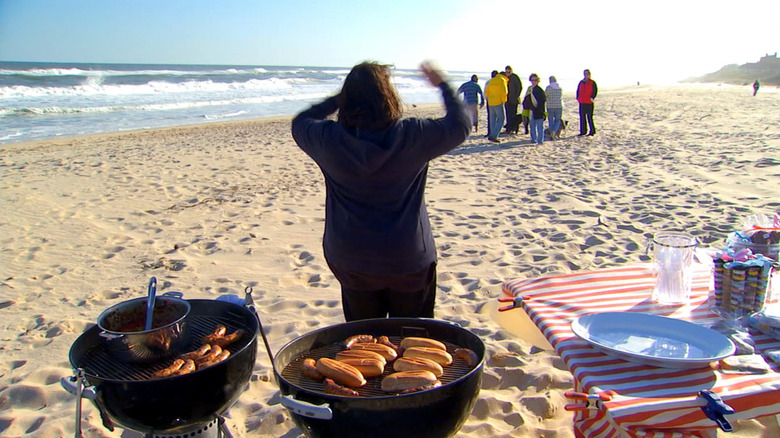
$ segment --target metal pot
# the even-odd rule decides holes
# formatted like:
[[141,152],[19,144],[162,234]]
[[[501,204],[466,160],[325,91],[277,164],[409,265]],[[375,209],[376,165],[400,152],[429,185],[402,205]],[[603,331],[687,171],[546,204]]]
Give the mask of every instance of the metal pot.
[[190,320],[191,339],[185,347],[186,351],[195,350],[200,346],[202,337],[210,333],[217,324],[225,325],[230,333],[240,328],[246,331],[245,336],[228,347],[232,353],[224,362],[187,374],[159,379],[152,378],[153,372],[166,366],[166,361],[154,364],[117,364],[112,362],[113,357],[100,339],[100,330],[96,325],[84,332],[72,345],[69,355],[70,363],[78,375],[64,378],[60,381],[67,391],[84,398],[91,399],[100,412],[105,426],[113,431],[113,422],[140,432],[171,434],[194,425],[207,423],[228,410],[244,390],[251,376],[257,354],[257,336],[259,323],[253,309],[227,302],[212,300],[186,300],[191,306]]
[[[321,329],[295,339],[280,350],[273,361],[276,378],[283,396],[282,404],[290,410],[292,418],[308,437],[418,437],[423,438],[446,437],[454,435],[466,421],[477,399],[482,379],[485,351],[484,343],[474,334],[453,323],[431,319],[387,318],[355,321]],[[355,334],[369,334],[375,336],[403,337],[424,335],[454,345],[471,349],[479,358],[479,363],[437,388],[409,394],[374,394],[369,396],[351,397],[336,396],[307,388],[308,382],[294,378],[286,367],[311,351],[338,344]]]
[[123,302],[108,308],[99,316],[97,324],[101,331],[98,335],[118,361],[136,363],[157,361],[165,359],[181,352],[188,339],[186,318],[191,309],[187,301],[177,297],[181,293],[170,292],[155,298],[154,305],[153,319],[150,331],[144,329],[147,313],[147,298],[139,298]]

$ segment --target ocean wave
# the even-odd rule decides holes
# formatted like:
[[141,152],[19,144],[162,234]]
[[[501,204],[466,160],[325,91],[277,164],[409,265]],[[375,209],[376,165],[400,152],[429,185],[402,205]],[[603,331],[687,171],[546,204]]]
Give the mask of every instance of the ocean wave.
[[288,90],[298,86],[318,81],[304,78],[290,78],[286,79],[272,78],[270,79],[252,79],[242,82],[215,82],[211,80],[195,81],[195,80],[177,83],[162,81],[152,81],[141,84],[105,84],[96,79],[87,81],[83,84],[67,87],[35,87],[19,85],[0,87],[0,98],[23,98],[57,96],[83,96],[106,95],[118,96],[202,92],[222,92],[234,90],[260,90],[273,91]]
[[95,106],[57,106],[13,108],[0,108],[0,117],[54,115],[98,113],[166,111],[208,107],[215,107],[237,105],[250,105],[323,99],[329,93],[315,92],[301,94],[283,95],[270,95],[218,100],[204,100],[200,101],[141,104]]

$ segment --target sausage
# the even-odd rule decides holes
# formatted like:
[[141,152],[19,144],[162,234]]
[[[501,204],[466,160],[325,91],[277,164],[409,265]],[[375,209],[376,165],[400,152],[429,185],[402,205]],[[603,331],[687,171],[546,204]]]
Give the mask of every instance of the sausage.
[[312,379],[317,381],[321,381],[324,377],[316,368],[316,360],[309,358],[305,358],[301,366],[301,370],[304,375]]
[[457,348],[454,352],[457,357],[467,362],[468,365],[472,367],[476,366],[479,362],[479,358],[475,352],[469,349],[465,348]]
[[218,357],[223,351],[221,347],[217,345],[211,345],[211,349],[210,349],[209,353],[195,360],[196,365],[201,366],[202,363],[208,362],[212,361]]
[[153,373],[153,377],[157,378],[161,378],[168,377],[172,375],[177,371],[185,364],[185,360],[180,358],[176,358],[170,366],[163,369],[157,371]]
[[403,351],[403,348],[392,343],[387,336],[381,336],[377,341],[377,343],[388,346],[389,347],[396,351],[396,352],[398,356],[402,355]]
[[177,376],[190,373],[196,370],[196,366],[194,361],[190,359],[186,359],[184,363],[181,368],[172,374],[172,376]]
[[197,350],[180,355],[179,358],[184,360],[189,359],[195,360],[204,356],[213,348],[209,344],[205,344]]
[[244,335],[244,329],[239,329],[233,332],[233,333],[212,338],[210,343],[213,345],[218,345],[224,348],[238,340]]
[[217,357],[213,359],[208,361],[202,362],[198,365],[198,369],[203,369],[209,367],[225,360],[230,356],[231,352],[228,350],[223,350]]
[[324,390],[327,394],[337,395],[351,397],[358,397],[359,393],[349,388],[336,384],[333,380],[329,379],[325,379]]
[[376,339],[370,335],[355,335],[350,337],[345,341],[345,345],[346,349],[351,349],[355,344],[360,343],[375,343]]
[[401,394],[404,394],[418,392],[436,388],[437,387],[441,386],[441,382],[437,380],[438,381],[431,383],[433,384],[424,385],[413,388],[411,388],[400,391]]

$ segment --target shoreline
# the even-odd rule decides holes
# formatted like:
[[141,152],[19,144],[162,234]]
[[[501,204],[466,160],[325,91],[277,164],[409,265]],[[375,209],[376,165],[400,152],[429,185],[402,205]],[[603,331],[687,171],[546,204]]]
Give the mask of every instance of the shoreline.
[[[76,398],[61,389],[59,379],[74,374],[67,355],[72,344],[108,306],[145,295],[150,275],[159,278],[158,292],[181,291],[187,299],[212,299],[253,287],[256,306],[274,353],[287,343],[314,330],[342,323],[340,289],[322,255],[325,190],[319,169],[292,141],[288,116],[270,119],[228,121],[2,145],[0,192],[0,292],[0,351],[0,436],[72,437]],[[691,232],[706,245],[719,246],[747,215],[780,210],[776,191],[780,184],[780,98],[754,99],[737,88],[674,87],[650,92],[606,92],[596,101],[596,137],[577,137],[576,103],[565,95],[564,119],[570,122],[563,139],[533,146],[526,135],[502,136],[500,145],[485,140],[485,110],[480,111],[480,129],[452,152],[431,162],[425,196],[439,257],[436,318],[458,324],[480,336],[488,351],[479,399],[457,438],[520,436],[574,437],[564,392],[573,388],[573,379],[562,360],[544,344],[526,318],[504,314],[511,322],[501,322],[494,311],[503,281],[592,270],[648,261],[646,240],[656,232],[671,230]],[[229,412],[227,422],[234,436],[302,436],[285,408],[278,404],[278,391],[266,350],[260,345],[249,386]],[[82,425],[88,437],[136,438],[137,433],[104,429],[98,410],[85,400]],[[777,436],[774,417],[737,423],[733,437]],[[409,108],[405,115],[442,116],[440,103]]]

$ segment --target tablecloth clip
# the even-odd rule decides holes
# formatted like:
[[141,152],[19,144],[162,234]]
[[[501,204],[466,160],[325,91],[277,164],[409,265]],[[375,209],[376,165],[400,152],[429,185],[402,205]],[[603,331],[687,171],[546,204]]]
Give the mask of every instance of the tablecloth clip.
[[701,408],[708,418],[712,420],[725,432],[733,432],[733,427],[723,415],[733,414],[736,412],[733,408],[724,402],[722,400],[719,395],[709,390],[701,390],[698,395],[706,400],[707,404]]
[[511,310],[515,308],[521,307],[523,299],[521,296],[516,296],[514,297],[502,297],[497,300],[500,302],[509,302],[513,303],[512,305],[501,307],[497,310],[501,312]]
[[564,406],[564,410],[571,411],[598,410],[602,408],[602,402],[611,400],[614,393],[611,391],[605,391],[595,394],[589,394],[571,391],[566,391],[564,394],[566,398],[583,401],[586,403],[582,404],[580,403],[574,404],[568,404]]

